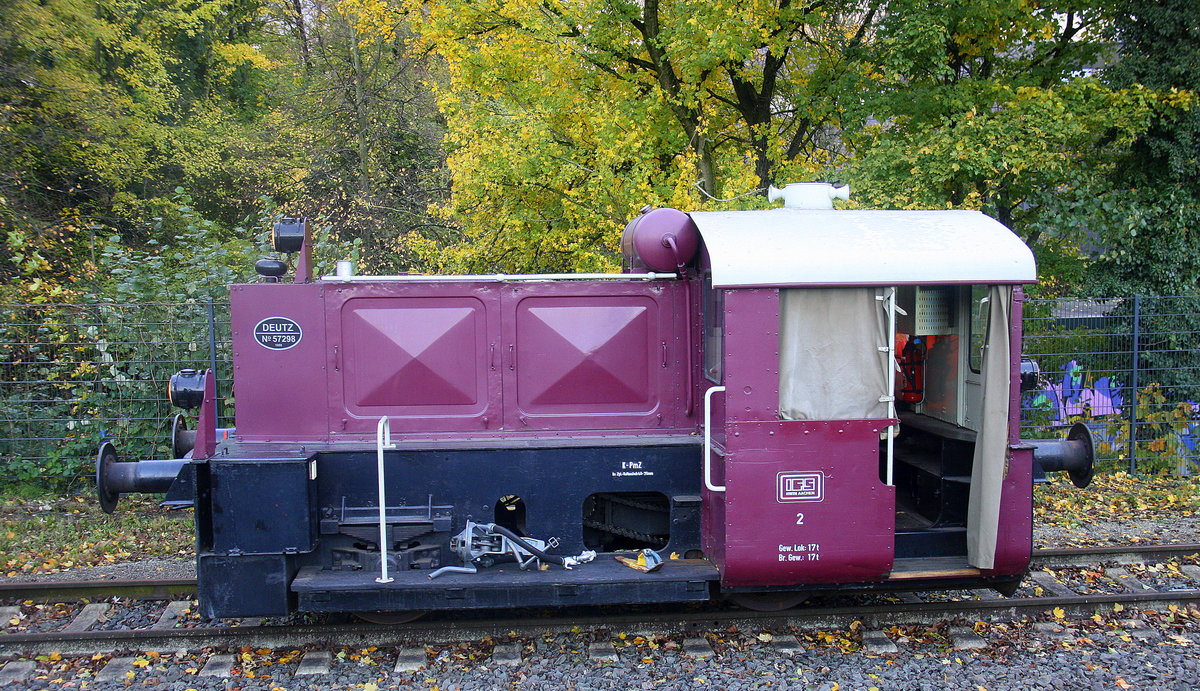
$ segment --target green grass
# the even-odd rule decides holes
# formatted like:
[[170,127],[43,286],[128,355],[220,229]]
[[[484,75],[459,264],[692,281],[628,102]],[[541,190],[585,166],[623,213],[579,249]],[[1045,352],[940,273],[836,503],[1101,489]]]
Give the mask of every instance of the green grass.
[[175,557],[193,554],[192,511],[166,511],[150,498],[123,498],[117,513],[111,516],[103,513],[92,498],[72,498],[6,499],[0,504],[0,573],[7,575],[49,573],[77,567],[105,565],[154,557]]

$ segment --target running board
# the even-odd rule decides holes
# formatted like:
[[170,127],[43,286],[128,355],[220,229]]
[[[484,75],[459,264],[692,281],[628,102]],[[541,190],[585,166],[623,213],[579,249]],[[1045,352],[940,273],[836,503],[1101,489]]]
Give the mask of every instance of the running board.
[[592,562],[567,570],[554,564],[547,570],[522,571],[512,563],[481,569],[475,574],[446,574],[434,579],[428,578],[429,570],[409,570],[391,573],[394,580],[388,583],[377,583],[377,571],[333,571],[311,566],[301,569],[291,584],[301,611],[392,611],[618,604],[702,601],[711,599],[712,586],[720,577],[715,565],[706,560],[667,560],[659,570],[649,573],[634,570],[616,561],[613,553],[602,553]]

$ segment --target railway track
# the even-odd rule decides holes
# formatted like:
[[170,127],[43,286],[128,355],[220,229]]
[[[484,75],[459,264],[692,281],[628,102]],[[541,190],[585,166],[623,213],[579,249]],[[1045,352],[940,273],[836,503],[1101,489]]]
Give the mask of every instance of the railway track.
[[[0,599],[32,600],[42,602],[117,597],[140,599],[162,599],[194,595],[196,591],[196,581],[192,579],[145,579],[141,580],[128,580],[0,582]],[[1052,567],[1083,567],[1098,561],[1127,562],[1161,561],[1200,553],[1200,544],[1143,545],[1043,549],[1033,551],[1032,569]]]
[[[194,591],[194,583],[183,581],[0,584],[0,598],[31,600],[71,596],[84,599],[117,594],[123,599],[143,598],[135,606],[158,609],[149,626],[125,630],[96,630],[119,606],[99,601],[78,607],[70,621],[49,631],[22,631],[0,634],[0,657],[109,654],[115,651],[227,649],[292,649],[341,647],[397,649],[397,670],[401,660],[423,658],[426,647],[474,640],[535,639],[540,636],[593,630],[601,639],[617,631],[648,635],[672,635],[697,644],[707,631],[778,631],[845,628],[856,620],[881,643],[889,643],[880,629],[893,624],[926,624],[947,621],[1008,621],[1026,618],[1044,618],[1050,611],[1060,621],[1114,611],[1166,611],[1173,607],[1200,610],[1200,566],[1178,561],[1200,553],[1200,545],[1171,545],[1130,548],[1091,548],[1035,552],[1032,574],[1013,597],[1002,597],[986,590],[861,595],[837,594],[813,600],[808,606],[782,612],[755,612],[718,606],[703,610],[647,608],[631,612],[628,606],[615,613],[598,608],[547,613],[470,614],[468,619],[446,614],[407,624],[384,626],[327,619],[321,622],[244,620],[209,622],[193,619],[190,600],[153,601]],[[22,616],[18,604],[0,608],[0,621]],[[133,658],[116,657],[111,664],[128,665]],[[222,670],[228,660],[214,654]]]

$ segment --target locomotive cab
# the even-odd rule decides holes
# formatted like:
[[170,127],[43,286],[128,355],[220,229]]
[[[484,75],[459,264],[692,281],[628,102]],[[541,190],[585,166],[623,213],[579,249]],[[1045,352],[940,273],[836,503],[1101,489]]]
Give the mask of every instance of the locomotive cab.
[[732,592],[768,592],[868,584],[898,587],[903,583],[1008,585],[1023,574],[1031,554],[1033,445],[1018,439],[1021,285],[1036,280],[1032,253],[1010,230],[976,211],[842,211],[809,189],[796,204],[785,196],[786,207],[767,211],[691,213],[702,238],[704,376],[708,383],[704,547],[720,566],[722,589]]

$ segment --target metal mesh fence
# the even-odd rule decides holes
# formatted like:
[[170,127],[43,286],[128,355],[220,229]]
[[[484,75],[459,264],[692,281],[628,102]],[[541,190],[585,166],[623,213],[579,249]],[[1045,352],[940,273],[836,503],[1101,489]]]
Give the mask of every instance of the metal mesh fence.
[[1038,390],[1024,394],[1021,427],[1023,439],[1063,436],[1071,424],[1082,421],[1089,426],[1097,443],[1098,469],[1190,474],[1200,469],[1200,296],[1143,296],[1126,298],[1034,300],[1025,303],[1025,355],[1034,358],[1041,367],[1044,381]]
[[[92,471],[97,445],[103,439],[113,439],[124,458],[170,458],[169,435],[173,411],[164,395],[170,375],[185,367],[203,369],[215,366],[219,381],[229,381],[231,367],[228,304],[205,302],[175,304],[0,305],[0,483],[27,483],[64,490]],[[231,408],[223,405],[221,425],[232,425]]]
[[[113,439],[125,459],[168,458],[170,420],[174,413],[164,395],[170,375],[182,368],[215,368],[223,401],[218,425],[233,427],[228,302],[176,304],[0,305],[0,483],[25,482],[64,489],[90,475],[97,445],[102,439]],[[1200,296],[1032,300],[1025,303],[1025,354],[1040,362],[1044,382],[1023,397],[1023,438],[1061,437],[1074,421],[1088,423],[1097,441],[1101,469],[1191,474],[1200,468]]]

